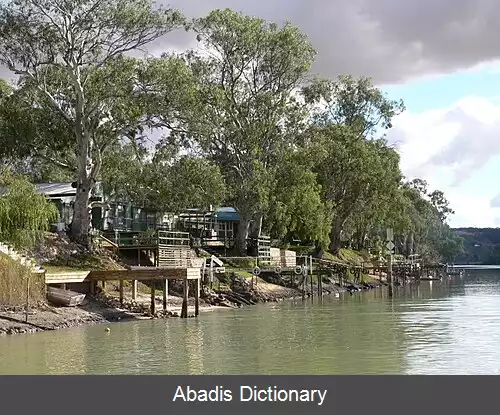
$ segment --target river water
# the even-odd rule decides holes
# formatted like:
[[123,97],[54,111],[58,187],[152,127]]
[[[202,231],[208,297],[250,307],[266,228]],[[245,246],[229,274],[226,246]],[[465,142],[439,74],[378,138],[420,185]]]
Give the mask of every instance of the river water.
[[423,282],[419,285],[397,289],[392,299],[388,297],[386,288],[332,298],[261,305],[237,310],[222,310],[203,313],[198,319],[177,319],[129,322],[110,325],[111,330],[108,334],[101,325],[34,334],[0,337],[0,374],[500,374],[500,269],[467,270],[466,276],[444,282]]

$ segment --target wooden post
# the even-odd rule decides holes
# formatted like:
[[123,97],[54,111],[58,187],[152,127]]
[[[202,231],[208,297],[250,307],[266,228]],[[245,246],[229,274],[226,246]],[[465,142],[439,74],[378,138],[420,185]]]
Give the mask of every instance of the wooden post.
[[201,278],[202,278],[200,275],[199,282],[196,286],[197,289],[196,289],[198,297],[199,299],[201,296],[201,285],[202,281]]
[[[211,258],[210,261],[210,269],[209,273],[210,283],[210,288],[212,291],[213,283],[213,258]],[[252,276],[252,287],[253,285],[253,274]]]
[[26,298],[25,321],[28,322],[29,310],[29,305],[30,287],[30,274],[29,272],[27,277],[26,292]]
[[166,311],[167,311],[168,307],[168,281],[169,280],[165,279],[161,282],[163,282],[163,304],[163,310]]
[[313,280],[312,260],[312,256],[308,257],[309,261],[305,260],[308,262],[309,262],[309,272],[310,280],[311,298],[313,298],[314,297]]
[[321,273],[317,272],[317,293],[318,297],[321,297],[321,279],[320,274]]
[[181,318],[187,318],[188,316],[188,306],[189,288],[188,281],[187,277],[184,281],[183,300],[181,312]]
[[302,300],[306,299],[305,298],[305,289],[307,281],[307,274],[303,269],[302,271],[303,280],[302,283]]
[[389,256],[387,273],[387,277],[389,284],[389,297],[392,297],[393,295],[393,286],[392,267],[392,253],[390,253]]
[[90,281],[89,284],[90,293],[91,295],[95,295],[96,291],[96,283],[94,281]]
[[320,271],[318,271],[317,274],[318,293],[318,297],[322,297],[323,293],[322,288],[322,275]]
[[155,289],[156,281],[153,279],[151,282],[151,314],[154,315],[155,313]]
[[119,282],[119,291],[120,305],[123,306],[124,302],[124,282],[125,281],[121,280]]
[[200,279],[198,278],[196,279],[195,298],[195,315],[196,317],[199,316],[199,307],[200,289]]
[[132,280],[132,299],[134,300],[138,299],[137,298],[138,280]]
[[201,277],[202,281],[201,282],[203,286],[205,286],[207,281],[206,280],[206,260],[204,260],[202,267],[201,273]]

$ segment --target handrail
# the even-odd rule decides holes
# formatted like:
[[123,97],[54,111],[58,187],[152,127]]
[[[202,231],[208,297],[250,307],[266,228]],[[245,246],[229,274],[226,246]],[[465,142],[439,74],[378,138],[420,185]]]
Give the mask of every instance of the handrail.
[[100,235],[97,235],[99,239],[100,239],[108,243],[115,248],[116,248],[120,247],[114,242],[107,238],[102,235],[98,234]]

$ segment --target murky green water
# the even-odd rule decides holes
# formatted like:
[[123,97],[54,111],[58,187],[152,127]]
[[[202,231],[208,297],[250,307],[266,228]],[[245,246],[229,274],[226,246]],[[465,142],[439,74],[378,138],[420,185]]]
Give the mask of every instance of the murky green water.
[[60,331],[0,338],[0,374],[338,374],[500,374],[500,270],[468,271],[470,275],[444,283],[427,283],[402,289],[391,300],[383,289],[313,302],[289,302],[276,305],[265,305],[233,311],[227,310],[203,313],[199,319],[182,320],[178,319],[134,322],[111,325],[111,333],[105,333],[104,326],[85,327]]

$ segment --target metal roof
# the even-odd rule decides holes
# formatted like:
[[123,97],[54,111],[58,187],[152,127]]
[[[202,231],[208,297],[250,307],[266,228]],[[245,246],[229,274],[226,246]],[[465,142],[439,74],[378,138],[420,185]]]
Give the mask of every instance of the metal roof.
[[232,221],[237,222],[241,220],[241,218],[236,209],[232,207],[220,207],[215,210],[215,213],[217,220],[222,221]]
[[39,183],[35,185],[39,192],[48,196],[59,195],[68,195],[68,196],[76,194],[76,189],[72,187],[72,182],[67,183],[63,182],[55,182],[53,183]]
[[178,215],[182,218],[187,217],[189,218],[189,215],[200,215],[206,217],[215,217],[219,221],[227,221],[240,222],[241,218],[236,209],[232,207],[218,207],[213,212],[207,211],[203,211],[198,208],[192,208],[185,210],[187,211]]
[[[72,183],[57,182],[53,183],[41,183],[35,184],[37,191],[47,196],[57,195],[68,196],[74,196],[76,193],[76,189],[72,187]],[[5,195],[7,192],[6,188],[0,187],[0,195]]]

